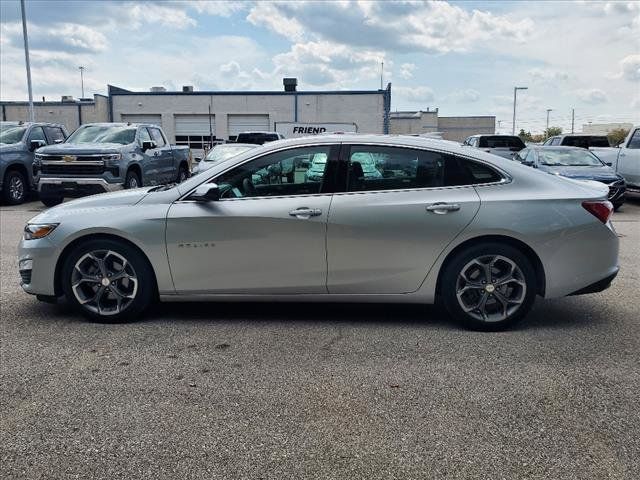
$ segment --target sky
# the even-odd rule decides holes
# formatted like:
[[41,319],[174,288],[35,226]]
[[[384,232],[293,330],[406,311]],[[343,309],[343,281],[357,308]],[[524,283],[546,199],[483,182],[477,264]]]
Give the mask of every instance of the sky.
[[[192,85],[198,90],[282,90],[282,77],[298,77],[298,90],[380,89],[381,65],[384,61],[383,84],[392,83],[392,110],[422,110],[438,108],[441,116],[470,115],[496,115],[500,131],[511,131],[514,85],[529,88],[518,93],[518,127],[536,133],[545,129],[547,109],[551,109],[549,125],[571,129],[571,110],[575,108],[576,132],[583,123],[627,122],[640,123],[640,1],[564,2],[403,1],[399,2],[341,1],[250,2],[218,1],[48,1],[26,0],[34,99],[58,100],[63,95],[81,96],[79,65],[85,66],[85,96],[106,92],[108,84],[143,92],[156,85],[179,91],[183,85]],[[0,99],[5,100],[27,100],[27,91],[20,7],[18,0],[0,1]]]

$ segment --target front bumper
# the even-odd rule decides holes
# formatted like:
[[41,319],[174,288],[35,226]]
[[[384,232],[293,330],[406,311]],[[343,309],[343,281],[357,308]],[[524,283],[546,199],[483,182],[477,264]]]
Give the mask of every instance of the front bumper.
[[56,295],[55,288],[55,271],[58,254],[57,248],[46,236],[45,238],[33,240],[22,240],[19,245],[18,252],[18,261],[21,286],[25,292],[34,295],[41,295],[52,296]]
[[70,196],[74,196],[110,192],[120,190],[124,187],[121,183],[111,183],[102,178],[77,178],[55,177],[40,177],[38,181],[38,191],[42,194],[52,193]]

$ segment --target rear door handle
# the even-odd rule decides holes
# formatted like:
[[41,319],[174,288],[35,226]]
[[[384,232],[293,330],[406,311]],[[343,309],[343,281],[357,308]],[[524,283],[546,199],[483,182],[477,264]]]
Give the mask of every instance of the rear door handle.
[[298,218],[307,219],[314,216],[319,216],[323,213],[321,209],[314,209],[303,207],[290,211],[289,214],[290,215]]
[[439,202],[427,206],[426,209],[428,211],[437,214],[445,214],[451,212],[460,210],[460,204],[454,204]]

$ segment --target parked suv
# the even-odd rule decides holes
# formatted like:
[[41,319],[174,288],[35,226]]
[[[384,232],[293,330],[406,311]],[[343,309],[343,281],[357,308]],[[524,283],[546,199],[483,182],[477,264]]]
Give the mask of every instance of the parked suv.
[[116,190],[123,188],[135,188],[143,186],[180,182],[188,178],[190,169],[190,147],[170,145],[160,127],[153,125],[122,123],[97,123],[80,126],[64,143],[41,148],[36,154],[34,162],[34,173],[37,174],[41,201],[49,207],[62,202],[65,196],[73,197]]
[[481,134],[468,137],[463,143],[463,145],[468,145],[508,159],[512,159],[514,155],[525,147],[524,143],[518,136],[508,135],[483,135]]
[[36,188],[33,172],[34,151],[41,146],[62,142],[67,138],[67,131],[63,125],[51,123],[12,122],[0,122],[0,191],[4,203],[14,205],[23,203],[29,191]]

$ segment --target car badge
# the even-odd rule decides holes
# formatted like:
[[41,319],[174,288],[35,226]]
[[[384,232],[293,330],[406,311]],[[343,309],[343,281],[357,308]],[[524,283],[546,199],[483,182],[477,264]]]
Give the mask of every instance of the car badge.
[[63,161],[66,162],[71,162],[75,161],[77,157],[76,156],[68,155],[64,155],[62,158]]

